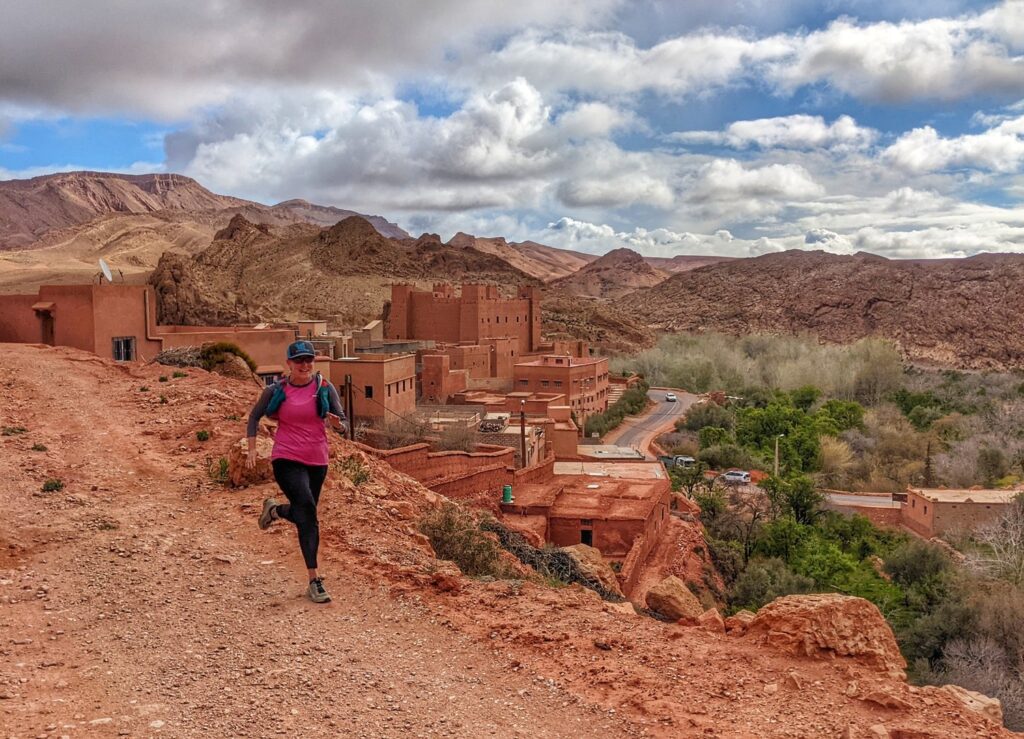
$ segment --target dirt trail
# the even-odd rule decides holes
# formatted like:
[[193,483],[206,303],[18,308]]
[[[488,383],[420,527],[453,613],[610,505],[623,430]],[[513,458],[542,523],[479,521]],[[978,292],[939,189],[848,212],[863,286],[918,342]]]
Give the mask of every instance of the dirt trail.
[[[514,671],[504,656],[445,626],[414,601],[390,598],[385,585],[366,576],[348,577],[344,559],[325,551],[324,564],[335,603],[317,608],[304,597],[301,562],[292,533],[282,525],[261,536],[250,509],[258,493],[207,493],[196,476],[198,456],[147,433],[152,422],[141,413],[139,388],[183,394],[193,379],[159,383],[151,370],[137,379],[89,359],[64,373],[60,355],[83,359],[79,353],[4,347],[0,379],[4,392],[2,426],[28,428],[27,433],[3,437],[0,502],[6,513],[0,526],[0,714],[5,736],[336,736],[573,736],[598,728],[609,737],[635,734],[623,722],[570,700],[570,695],[525,671]],[[210,428],[237,408],[211,405],[186,412]],[[62,479],[60,492],[39,493],[45,479]],[[32,452],[30,446],[42,443],[49,451]]]
[[[436,561],[413,526],[437,496],[342,442],[335,451],[365,466],[370,480],[357,486],[339,469],[332,469],[321,506],[322,564],[335,603],[317,607],[304,598],[304,573],[293,531],[282,523],[263,533],[255,527],[256,506],[273,484],[233,492],[210,479],[208,468],[243,432],[243,417],[257,389],[199,371],[174,379],[168,367],[127,368],[72,350],[0,344],[0,425],[10,433],[0,437],[0,710],[0,737],[205,736],[515,737],[644,736],[787,737],[866,736],[867,727],[882,723],[916,737],[1007,736],[948,696],[888,681],[848,659],[832,663],[787,657],[744,640],[624,614],[581,587],[555,589],[518,581],[474,582]],[[902,707],[888,709],[856,697],[872,685],[899,697]],[[61,479],[62,490],[41,492],[49,479]],[[200,428],[213,434],[205,444],[195,438]]]

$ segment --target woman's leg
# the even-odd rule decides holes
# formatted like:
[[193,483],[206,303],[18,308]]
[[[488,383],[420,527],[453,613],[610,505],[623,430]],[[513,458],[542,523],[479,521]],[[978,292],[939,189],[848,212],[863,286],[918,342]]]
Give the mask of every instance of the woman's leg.
[[319,537],[316,503],[311,485],[311,477],[318,482],[316,489],[317,498],[324,479],[317,467],[312,467],[289,460],[278,459],[272,462],[275,478],[279,486],[289,500],[289,504],[276,507],[276,515],[296,524],[300,547],[311,579],[316,578],[317,556]]

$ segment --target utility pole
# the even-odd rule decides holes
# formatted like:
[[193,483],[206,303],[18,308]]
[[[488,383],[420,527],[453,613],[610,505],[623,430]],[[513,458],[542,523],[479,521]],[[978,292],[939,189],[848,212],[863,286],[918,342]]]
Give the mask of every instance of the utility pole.
[[527,457],[526,429],[525,400],[521,400],[520,418],[521,438],[521,459],[522,457],[521,467],[524,468],[528,466]]
[[349,423],[349,432],[350,440],[355,441],[355,418],[353,404],[352,375],[348,373],[345,377],[345,397],[346,411]]

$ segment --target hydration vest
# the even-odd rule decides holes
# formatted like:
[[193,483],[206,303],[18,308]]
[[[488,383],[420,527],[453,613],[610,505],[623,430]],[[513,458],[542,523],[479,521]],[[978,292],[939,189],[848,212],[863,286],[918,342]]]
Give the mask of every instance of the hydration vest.
[[[330,408],[330,400],[329,393],[330,383],[322,378],[321,374],[317,372],[312,380],[315,382],[318,414],[322,418],[326,418]],[[267,406],[266,415],[272,417],[276,414],[280,407],[287,397],[284,387],[288,380],[284,377],[274,382],[272,396]]]

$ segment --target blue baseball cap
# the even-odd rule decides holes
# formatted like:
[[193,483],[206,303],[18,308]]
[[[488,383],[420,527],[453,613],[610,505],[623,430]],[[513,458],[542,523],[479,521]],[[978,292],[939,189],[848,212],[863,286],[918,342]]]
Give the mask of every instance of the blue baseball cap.
[[287,351],[287,359],[292,360],[302,357],[310,357],[315,358],[316,352],[311,342],[299,340],[290,344]]

